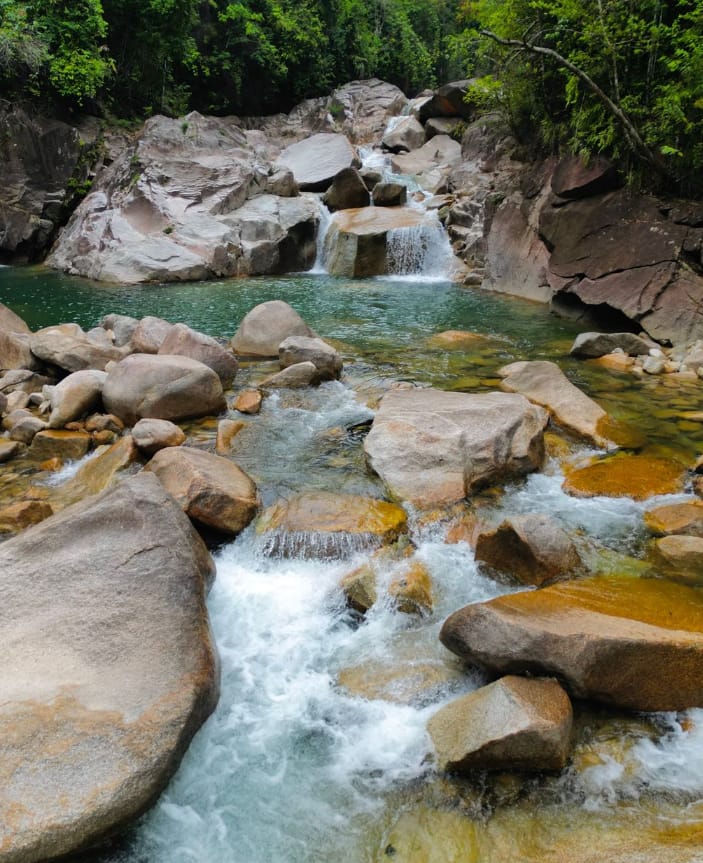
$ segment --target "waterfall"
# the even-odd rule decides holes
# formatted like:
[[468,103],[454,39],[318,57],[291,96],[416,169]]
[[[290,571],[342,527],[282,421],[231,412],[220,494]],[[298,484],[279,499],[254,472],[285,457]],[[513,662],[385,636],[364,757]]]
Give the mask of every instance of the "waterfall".
[[451,278],[452,268],[454,258],[447,234],[438,219],[433,220],[429,219],[418,226],[396,228],[387,233],[387,272],[389,276],[428,280],[446,280]]
[[320,199],[319,204],[319,222],[316,243],[316,258],[313,267],[309,272],[313,274],[325,274],[327,271],[324,262],[325,253],[324,255],[325,242],[329,228],[331,223],[332,215],[326,205]]

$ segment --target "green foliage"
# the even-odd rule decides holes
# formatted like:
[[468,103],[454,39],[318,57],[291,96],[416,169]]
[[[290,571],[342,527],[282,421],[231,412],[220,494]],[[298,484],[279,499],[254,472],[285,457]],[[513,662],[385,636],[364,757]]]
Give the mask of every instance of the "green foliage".
[[645,150],[661,159],[663,170],[674,178],[682,192],[700,191],[703,155],[703,0],[489,0],[479,0],[462,5],[464,31],[452,41],[455,53],[463,55],[471,74],[490,74],[494,77],[493,104],[503,110],[516,132],[523,137],[539,129],[546,146],[584,153],[603,152],[625,161],[627,170],[649,161],[624,124],[585,80],[554,58],[525,51],[516,46],[502,46],[479,32],[486,29],[503,39],[516,40],[555,51],[580,70],[622,111],[642,140]]
[[48,58],[48,47],[42,34],[35,25],[27,20],[27,5],[9,0],[0,0],[0,81],[4,84],[3,88],[9,95],[23,87],[35,89],[37,80]]

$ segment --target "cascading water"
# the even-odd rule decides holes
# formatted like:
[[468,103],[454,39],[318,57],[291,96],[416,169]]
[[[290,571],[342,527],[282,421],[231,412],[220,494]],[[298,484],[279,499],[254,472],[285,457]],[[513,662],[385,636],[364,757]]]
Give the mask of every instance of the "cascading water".
[[318,230],[316,242],[316,258],[313,266],[309,273],[313,274],[325,274],[327,271],[324,264],[325,252],[325,243],[331,222],[332,215],[326,205],[320,199],[319,204],[319,215]]
[[413,280],[420,279],[429,281],[446,280],[451,277],[453,255],[447,235],[438,219],[432,219],[428,214],[427,221],[417,226],[397,228],[387,232],[387,272],[389,276],[397,276]]

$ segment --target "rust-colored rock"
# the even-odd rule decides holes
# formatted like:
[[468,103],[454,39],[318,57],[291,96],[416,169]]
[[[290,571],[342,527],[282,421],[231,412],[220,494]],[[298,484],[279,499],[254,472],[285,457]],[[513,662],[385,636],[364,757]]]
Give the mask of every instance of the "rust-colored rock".
[[246,390],[239,393],[233,404],[233,408],[241,413],[253,415],[260,412],[263,399],[263,394],[258,390]]
[[577,497],[610,496],[615,497],[629,496],[637,500],[644,500],[651,496],[681,492],[684,486],[685,468],[678,462],[667,458],[643,455],[619,455],[599,460],[588,466],[569,472],[563,484],[563,489],[568,493]]
[[389,595],[394,601],[398,610],[403,613],[413,615],[426,615],[432,612],[433,605],[431,576],[425,564],[418,560],[411,560],[395,575],[388,588]]
[[119,473],[135,461],[139,455],[133,438],[128,434],[111,445],[106,445],[91,458],[86,461],[72,478],[52,491],[51,500],[54,509],[58,510],[104,490],[114,483]]
[[340,586],[345,596],[348,606],[361,614],[365,614],[376,602],[378,597],[377,586],[377,574],[372,564],[364,564],[346,575],[341,581]]
[[338,674],[338,684],[353,695],[372,700],[383,700],[398,704],[406,704],[422,707],[433,702],[448,689],[464,683],[465,675],[459,665],[441,661],[421,661],[411,660],[394,662],[389,664],[373,661],[345,668]]
[[642,711],[679,710],[703,705],[703,606],[697,589],[665,580],[610,576],[601,576],[562,582],[539,590],[510,595],[464,607],[445,620],[440,637],[443,643],[461,658],[498,674],[526,673],[552,675],[562,680],[572,695]]
[[58,457],[64,460],[78,459],[87,454],[92,442],[91,435],[85,432],[78,431],[48,430],[39,431],[33,438],[29,452],[29,456],[41,462],[51,458]]
[[647,527],[653,534],[661,536],[672,534],[680,534],[703,537],[703,502],[693,499],[686,502],[666,505],[650,510],[644,514],[644,520]]
[[245,422],[233,420],[225,419],[219,421],[217,428],[216,441],[216,453],[219,455],[228,455],[231,450],[233,441],[235,437],[245,426]]
[[672,535],[662,537],[656,541],[656,551],[665,569],[670,570],[673,576],[679,578],[686,583],[699,586],[703,584],[703,537],[697,536]]
[[0,509],[0,532],[16,533],[40,522],[52,515],[53,510],[50,504],[45,501],[35,500],[23,500]]
[[467,774],[476,769],[561,770],[568,759],[573,714],[569,697],[556,681],[508,676],[451,702],[434,714],[427,725],[442,770]]

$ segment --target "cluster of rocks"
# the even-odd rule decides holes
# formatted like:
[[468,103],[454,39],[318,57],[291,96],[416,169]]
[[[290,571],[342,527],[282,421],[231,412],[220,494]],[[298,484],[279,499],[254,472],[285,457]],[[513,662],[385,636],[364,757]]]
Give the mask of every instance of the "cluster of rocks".
[[570,354],[578,358],[591,360],[595,364],[610,370],[620,372],[630,372],[636,376],[651,375],[675,375],[678,380],[694,382],[703,377],[703,340],[698,339],[692,343],[666,348],[650,339],[645,334],[584,332],[578,336],[571,347]]

